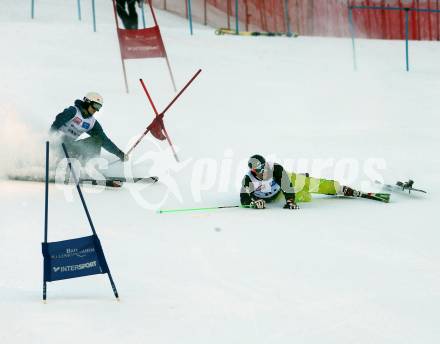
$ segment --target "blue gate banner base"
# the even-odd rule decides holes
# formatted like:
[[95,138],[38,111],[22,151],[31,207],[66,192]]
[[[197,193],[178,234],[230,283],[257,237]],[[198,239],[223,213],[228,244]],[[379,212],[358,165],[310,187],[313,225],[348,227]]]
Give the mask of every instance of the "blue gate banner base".
[[44,281],[48,282],[99,274],[104,274],[109,272],[108,266],[98,237],[95,234],[90,236],[56,242],[42,243],[42,249],[44,260]]

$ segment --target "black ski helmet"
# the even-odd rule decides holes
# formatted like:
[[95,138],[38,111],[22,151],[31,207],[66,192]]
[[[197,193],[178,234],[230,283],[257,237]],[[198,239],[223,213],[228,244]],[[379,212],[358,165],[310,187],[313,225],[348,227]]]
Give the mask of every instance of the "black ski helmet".
[[248,162],[248,166],[251,171],[258,173],[262,173],[264,170],[266,162],[265,158],[262,156],[257,154],[252,156],[251,156]]

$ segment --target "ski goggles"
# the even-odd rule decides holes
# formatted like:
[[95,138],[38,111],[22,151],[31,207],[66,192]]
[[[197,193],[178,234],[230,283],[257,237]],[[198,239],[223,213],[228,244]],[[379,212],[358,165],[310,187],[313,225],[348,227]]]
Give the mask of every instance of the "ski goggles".
[[255,167],[251,167],[251,171],[255,173],[260,174],[264,172],[264,168],[265,166],[264,164],[260,164]]
[[98,103],[94,102],[91,102],[91,104],[92,108],[96,110],[97,111],[99,111],[101,109],[102,105]]

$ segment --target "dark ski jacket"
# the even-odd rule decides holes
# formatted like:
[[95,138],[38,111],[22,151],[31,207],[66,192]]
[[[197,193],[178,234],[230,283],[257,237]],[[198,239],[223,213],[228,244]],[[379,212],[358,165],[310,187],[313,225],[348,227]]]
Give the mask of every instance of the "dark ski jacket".
[[[276,184],[277,184],[281,187],[280,190],[283,194],[286,200],[290,199],[295,201],[295,194],[294,189],[291,182],[288,174],[285,170],[281,164],[274,163],[273,168],[273,178]],[[253,199],[259,199],[254,193],[253,186],[250,176],[246,174],[242,181],[242,186],[240,196],[240,200],[242,205],[249,205]],[[264,198],[265,202],[270,202],[279,196],[279,192],[270,198]]]
[[[79,108],[84,117],[90,116],[87,111],[84,102],[80,100],[76,100],[74,103],[75,105],[65,109],[65,110],[56,116],[55,120],[52,124],[50,130],[52,132],[56,132],[59,128],[72,119],[75,115],[77,110],[74,106]],[[102,147],[109,152],[115,155],[122,160],[124,157],[123,151],[118,148],[107,136],[104,132],[102,127],[97,120],[92,128],[88,133],[91,137],[95,137],[99,138],[102,143]]]

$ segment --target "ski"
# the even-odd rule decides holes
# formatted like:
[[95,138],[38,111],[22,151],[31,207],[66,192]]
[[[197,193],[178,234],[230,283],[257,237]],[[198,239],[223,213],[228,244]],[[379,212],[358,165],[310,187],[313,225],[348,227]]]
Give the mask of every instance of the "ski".
[[360,197],[362,198],[374,200],[386,203],[389,203],[390,199],[390,194],[388,193],[361,193]]
[[383,183],[377,180],[375,182],[376,184],[380,184],[385,189],[398,192],[402,192],[406,193],[411,194],[412,191],[422,193],[427,193],[427,191],[419,189],[413,187],[414,183],[414,181],[410,179],[406,182],[397,181],[394,185]]
[[[84,185],[99,185],[109,187],[113,187],[117,188],[122,186],[124,182],[133,183],[153,183],[158,182],[159,178],[155,176],[149,177],[136,177],[132,178],[120,177],[105,177],[105,179],[83,178],[79,178],[79,184]],[[9,180],[21,181],[30,182],[45,182],[45,178],[38,176],[8,176]],[[53,183],[68,184],[68,182],[57,180],[54,178],[50,178],[48,183]]]
[[123,183],[122,181],[118,180],[110,180],[108,179],[102,180],[87,178],[85,179],[81,179],[79,180],[79,184],[84,185],[97,185],[109,187],[113,188],[117,188],[122,187]]
[[295,38],[299,36],[299,34],[295,32],[287,33],[289,32],[266,32],[244,31],[240,31],[236,32],[236,30],[225,28],[220,28],[215,30],[215,34],[218,35],[229,35],[250,36],[262,36],[273,37],[278,36],[293,37]]
[[144,177],[134,177],[130,178],[124,177],[118,177],[112,176],[114,177],[105,177],[107,181],[117,181],[131,183],[154,183],[158,181],[160,179],[156,176]]

